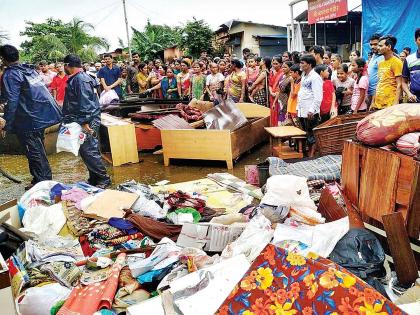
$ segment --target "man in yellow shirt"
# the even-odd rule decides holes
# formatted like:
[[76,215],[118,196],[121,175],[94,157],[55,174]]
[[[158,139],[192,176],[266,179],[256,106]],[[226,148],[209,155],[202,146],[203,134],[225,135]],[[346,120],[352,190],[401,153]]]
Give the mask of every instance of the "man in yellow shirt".
[[394,50],[397,40],[393,35],[386,35],[380,38],[378,46],[379,53],[384,56],[384,60],[378,63],[378,77],[379,79],[372,108],[378,109],[382,109],[399,103],[399,101],[402,89],[402,77],[401,79],[403,65],[402,61],[394,55]]

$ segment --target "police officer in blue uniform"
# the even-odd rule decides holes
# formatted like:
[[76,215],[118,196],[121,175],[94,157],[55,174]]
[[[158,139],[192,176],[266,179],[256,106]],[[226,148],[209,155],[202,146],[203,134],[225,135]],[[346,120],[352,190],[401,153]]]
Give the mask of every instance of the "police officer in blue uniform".
[[33,177],[31,184],[25,188],[28,189],[40,181],[52,179],[52,172],[46,154],[44,144],[44,129],[60,122],[61,118],[61,112],[53,97],[45,85],[42,79],[34,69],[27,65],[19,63],[19,52],[14,46],[8,45],[0,46],[0,57],[6,67],[2,77],[1,87],[2,97],[7,103],[4,109],[4,118],[6,122],[4,128],[0,129],[0,136],[5,137],[6,133],[15,133],[23,147],[28,161],[30,173]]
[[97,138],[100,125],[100,107],[97,95],[95,91],[96,81],[82,70],[82,66],[81,59],[76,55],[69,54],[64,59],[64,68],[69,77],[67,84],[63,106],[63,123],[70,123],[75,122],[81,125],[86,137],[84,143],[80,146],[79,153],[89,172],[89,176],[88,183],[99,188],[105,188],[111,184],[110,178],[107,174],[105,166],[102,160],[99,148],[99,142]]

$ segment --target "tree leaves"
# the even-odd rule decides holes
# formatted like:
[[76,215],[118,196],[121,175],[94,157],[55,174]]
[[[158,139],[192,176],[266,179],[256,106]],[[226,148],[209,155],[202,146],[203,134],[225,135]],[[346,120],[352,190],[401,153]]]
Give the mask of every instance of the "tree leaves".
[[35,23],[27,20],[25,29],[20,35],[29,37],[29,40],[23,42],[21,45],[23,52],[24,59],[31,62],[38,62],[44,59],[55,62],[62,59],[66,54],[71,53],[79,55],[83,61],[94,61],[97,57],[96,50],[100,48],[109,49],[109,45],[104,38],[90,35],[90,31],[94,30],[94,26],[77,18],[75,18],[68,23],[65,23],[59,19],[48,18],[44,23]]

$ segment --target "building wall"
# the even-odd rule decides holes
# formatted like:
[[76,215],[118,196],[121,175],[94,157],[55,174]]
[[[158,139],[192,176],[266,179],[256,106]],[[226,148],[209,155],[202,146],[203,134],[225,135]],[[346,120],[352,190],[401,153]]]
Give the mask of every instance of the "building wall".
[[229,34],[233,35],[236,33],[244,32],[241,39],[241,43],[240,47],[235,47],[233,52],[237,54],[237,57],[242,58],[242,50],[245,48],[249,48],[252,53],[260,54],[260,49],[258,41],[252,36],[259,35],[271,35],[286,34],[286,30],[284,30],[265,25],[251,24],[245,23],[241,23],[236,25],[231,28]]

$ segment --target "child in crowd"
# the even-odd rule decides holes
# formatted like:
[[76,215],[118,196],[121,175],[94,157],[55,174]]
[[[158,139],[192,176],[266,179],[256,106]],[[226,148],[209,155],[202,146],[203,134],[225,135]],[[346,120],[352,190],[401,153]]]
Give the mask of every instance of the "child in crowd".
[[329,73],[327,65],[317,65],[314,69],[321,77],[323,80],[323,97],[320,108],[320,113],[321,123],[322,123],[337,115],[336,106],[334,86],[331,80],[329,80]]
[[205,87],[206,81],[206,77],[202,72],[202,66],[198,61],[194,62],[192,66],[193,74],[191,78],[191,97],[192,99],[203,100],[204,98]]
[[127,94],[127,82],[128,72],[126,67],[124,68],[122,68],[121,73],[121,84],[120,82],[121,88],[122,96],[124,99]]
[[291,85],[291,89],[288,101],[287,110],[287,117],[291,119],[295,126],[297,125],[297,118],[296,120],[297,114],[296,108],[297,104],[297,98],[301,83],[301,76],[302,72],[299,65],[295,63],[290,69],[291,79],[292,77]]
[[209,94],[210,101],[211,101],[216,105],[220,104],[222,95],[222,93],[217,93],[223,90],[223,83],[225,79],[223,75],[219,72],[219,68],[217,64],[213,62],[213,63],[210,64],[210,68],[211,74],[208,75],[206,81],[206,89],[208,96]]
[[[254,56],[250,55],[247,60],[246,77],[247,75],[247,87],[248,91],[249,89],[253,84],[255,82],[259,75],[259,67],[258,67]],[[257,92],[255,88],[249,95],[250,102],[254,102],[253,98],[254,98],[255,93]]]
[[343,64],[338,67],[337,72],[337,78],[333,82],[336,89],[336,97],[338,105],[338,114],[340,115],[345,114],[351,111],[351,103],[353,91],[354,81],[351,77],[350,78],[348,72],[349,70],[347,64]]
[[367,109],[366,99],[367,91],[369,84],[369,80],[365,70],[366,62],[363,58],[359,58],[352,61],[352,67],[353,71],[357,77],[355,82],[351,102],[351,108],[354,113],[361,112],[365,112]]

